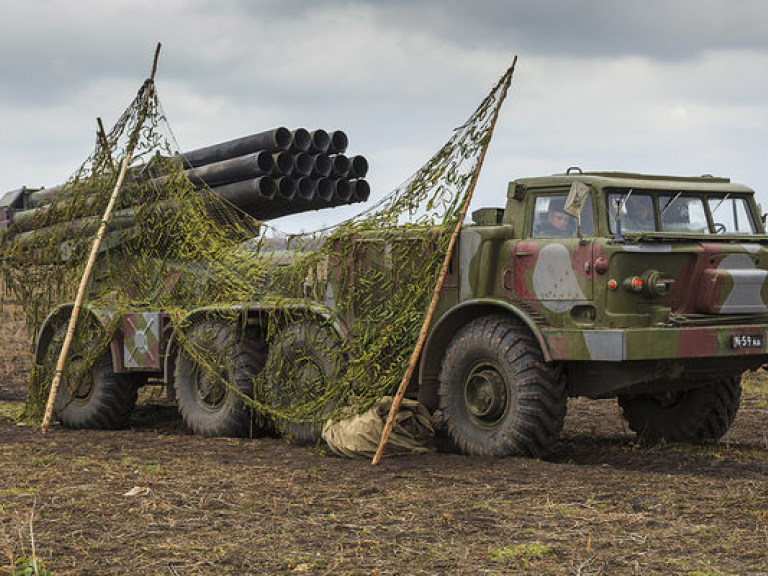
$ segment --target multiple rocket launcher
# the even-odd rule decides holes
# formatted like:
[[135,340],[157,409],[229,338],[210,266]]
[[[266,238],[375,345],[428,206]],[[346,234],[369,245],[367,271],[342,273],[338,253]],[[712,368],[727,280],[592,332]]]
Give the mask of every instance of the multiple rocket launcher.
[[283,127],[184,153],[180,156],[187,176],[195,186],[208,187],[215,193],[259,220],[270,220],[281,216],[329,207],[367,201],[371,188],[365,178],[369,164],[364,156],[345,156],[349,140],[344,132],[319,130],[311,132],[301,128],[291,132]]
[[[180,154],[178,158],[187,177],[196,188],[209,190],[258,220],[268,220],[292,214],[366,201],[370,194],[370,187],[365,178],[369,164],[364,156],[347,156],[348,137],[341,131],[328,132],[321,129],[311,132],[302,128],[293,131],[280,127],[269,131],[258,133]],[[22,189],[0,196],[0,227],[23,241],[37,232],[35,222],[62,188],[58,186],[39,190]],[[135,183],[160,188],[169,177],[150,163],[133,172],[130,178]],[[115,213],[110,229],[131,227],[135,210],[128,208]],[[83,231],[97,225],[99,219],[95,217],[75,223]]]

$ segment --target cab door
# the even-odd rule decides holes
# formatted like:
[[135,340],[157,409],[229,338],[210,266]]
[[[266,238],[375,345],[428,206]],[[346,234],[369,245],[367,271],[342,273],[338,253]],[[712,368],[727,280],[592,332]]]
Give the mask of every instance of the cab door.
[[581,214],[581,223],[577,218],[564,213],[563,207],[569,190],[561,189],[533,194],[528,204],[529,215],[526,238],[516,243],[512,248],[509,269],[505,274],[504,286],[512,299],[531,302],[534,308],[541,307],[543,312],[558,313],[568,312],[575,306],[592,302],[593,296],[594,213],[592,195],[588,196]]

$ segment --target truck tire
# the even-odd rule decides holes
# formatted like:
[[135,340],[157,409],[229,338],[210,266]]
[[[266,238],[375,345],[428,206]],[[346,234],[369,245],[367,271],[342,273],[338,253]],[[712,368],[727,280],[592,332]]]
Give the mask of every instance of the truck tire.
[[[127,427],[132,410],[136,403],[138,392],[138,381],[130,375],[114,373],[111,354],[108,349],[93,361],[89,370],[86,366],[87,361],[82,347],[74,343],[70,351],[54,404],[54,414],[64,427],[79,429],[119,429]],[[42,345],[46,347],[42,354],[44,364],[41,374],[50,386],[67,330],[67,325],[63,324],[56,329],[52,337]]]
[[476,319],[465,326],[454,336],[445,354],[439,378],[440,409],[449,438],[460,452],[471,455],[500,457],[512,455],[537,457],[543,455],[557,439],[562,429],[566,411],[567,397],[564,376],[561,367],[545,363],[537,342],[525,328],[507,316],[493,315]]
[[248,400],[254,397],[254,380],[264,367],[265,353],[265,343],[258,330],[250,329],[242,335],[237,332],[238,323],[230,319],[205,318],[196,322],[186,333],[176,359],[174,385],[179,410],[186,425],[194,434],[210,437],[240,437],[261,431],[257,422],[252,425]]
[[330,384],[337,382],[345,364],[341,344],[337,335],[330,325],[318,320],[302,320],[285,326],[270,347],[265,373],[266,388],[264,392],[264,403],[277,413],[288,413],[309,403],[319,403],[317,413],[311,415],[312,421],[297,422],[288,417],[275,416],[275,426],[279,432],[297,443],[310,444],[318,441],[326,418],[335,408],[335,401],[327,397]]
[[663,394],[643,394],[620,396],[619,403],[630,428],[641,438],[650,441],[693,442],[716,441],[725,434],[733,422],[740,403],[741,393],[741,375],[721,378],[687,390]]

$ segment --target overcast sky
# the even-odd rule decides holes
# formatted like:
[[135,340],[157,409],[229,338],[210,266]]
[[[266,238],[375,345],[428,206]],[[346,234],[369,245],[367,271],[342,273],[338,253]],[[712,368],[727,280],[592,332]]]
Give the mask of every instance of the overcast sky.
[[[156,42],[163,42],[157,79],[159,95],[181,148],[187,150],[279,126],[346,130],[350,138],[350,152],[368,157],[373,198],[380,197],[411,175],[450,137],[452,129],[467,118],[517,54],[519,58],[513,84],[489,152],[473,206],[503,206],[509,179],[562,172],[568,167],[686,175],[712,172],[752,186],[768,211],[768,176],[764,162],[768,132],[768,2],[753,0],[600,0],[589,1],[439,0],[304,0],[34,0],[1,2],[0,15],[0,194],[23,186],[51,186],[66,180],[93,148],[97,115],[110,127],[148,76]],[[307,228],[334,221],[333,214],[317,213],[307,220]]]

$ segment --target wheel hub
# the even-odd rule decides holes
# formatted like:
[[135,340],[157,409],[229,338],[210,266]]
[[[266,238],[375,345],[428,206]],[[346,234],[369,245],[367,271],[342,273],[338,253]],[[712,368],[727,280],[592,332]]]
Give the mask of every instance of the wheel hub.
[[64,388],[69,391],[71,399],[77,401],[87,400],[91,395],[93,388],[93,379],[90,370],[85,370],[85,363],[83,359],[79,357],[73,357],[70,361],[64,376]]
[[209,409],[214,410],[218,408],[224,403],[227,393],[227,389],[225,380],[221,375],[208,373],[201,370],[197,381],[196,392],[201,405]]
[[277,384],[270,389],[271,401],[274,407],[289,410],[299,405],[304,405],[322,396],[324,379],[321,367],[314,361],[308,358],[302,358],[297,361],[285,359],[285,363],[281,368],[279,376],[276,380]]
[[473,370],[467,379],[465,389],[465,402],[470,415],[476,420],[487,425],[497,423],[505,413],[507,404],[507,397],[506,384],[503,378],[495,368],[488,366],[480,366]]
[[656,394],[651,397],[656,404],[662,408],[672,408],[682,401],[685,396],[685,392],[681,391],[670,391]]
[[322,389],[323,377],[323,373],[320,367],[313,361],[307,361],[300,366],[299,373],[299,381],[303,383],[302,392],[306,394],[317,395],[317,390]]

